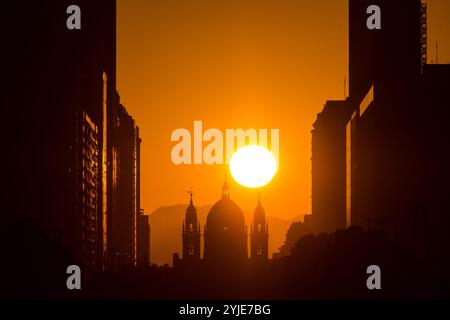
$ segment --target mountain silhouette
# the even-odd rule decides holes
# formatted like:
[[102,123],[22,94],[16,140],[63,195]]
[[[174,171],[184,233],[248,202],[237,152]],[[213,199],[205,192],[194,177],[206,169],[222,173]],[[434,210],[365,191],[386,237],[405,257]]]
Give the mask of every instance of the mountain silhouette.
[[[176,252],[181,254],[182,248],[181,236],[182,230],[182,224],[188,204],[177,204],[179,205],[164,206],[157,209],[150,214],[151,236],[150,247],[151,255],[151,263],[158,264],[172,264],[172,254]],[[303,215],[299,215],[291,219],[284,219],[275,217],[267,216],[267,220],[269,224],[269,257],[278,250],[283,243],[285,239],[287,231],[292,222],[302,220]],[[201,225],[202,235],[208,212],[212,206],[205,205],[197,207],[197,214]],[[253,213],[244,211],[247,227],[250,234],[250,224]],[[203,254],[203,241],[201,241],[201,251]]]

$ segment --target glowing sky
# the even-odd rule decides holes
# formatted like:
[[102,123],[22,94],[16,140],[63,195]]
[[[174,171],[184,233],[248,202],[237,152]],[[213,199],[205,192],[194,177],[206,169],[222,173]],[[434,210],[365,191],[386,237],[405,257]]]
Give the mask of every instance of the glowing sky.
[[[212,204],[219,198],[226,168],[222,166],[175,166],[171,161],[171,132],[178,128],[192,129],[194,120],[202,120],[205,128],[217,128],[225,132],[225,128],[280,128],[280,168],[273,180],[261,190],[263,204],[268,215],[286,218],[310,212],[311,166],[311,129],[317,113],[321,111],[326,100],[342,99],[344,95],[344,80],[347,76],[348,60],[348,29],[347,0],[317,0],[313,1],[283,0],[118,0],[118,86],[123,103],[140,125],[143,140],[141,160],[142,166],[142,206],[148,213],[160,206],[188,202],[187,191],[192,187],[197,205]],[[429,0],[429,59],[435,59],[435,42],[439,41],[439,63],[450,63],[450,0]],[[253,210],[257,201],[256,192],[232,182],[230,195],[245,210]]]

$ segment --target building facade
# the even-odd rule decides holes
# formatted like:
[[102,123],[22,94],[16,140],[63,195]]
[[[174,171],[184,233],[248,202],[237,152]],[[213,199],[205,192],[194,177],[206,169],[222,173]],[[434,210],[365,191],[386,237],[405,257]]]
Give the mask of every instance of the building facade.
[[[449,177],[448,163],[449,157],[448,148],[444,148],[446,121],[450,107],[450,99],[447,93],[450,88],[450,69],[448,65],[427,64],[427,6],[418,0],[408,1],[381,1],[349,0],[349,13],[350,95],[347,100],[348,108],[343,114],[343,118],[336,117],[328,122],[323,121],[324,114],[339,114],[339,104],[333,106],[328,103],[314,125],[312,154],[313,206],[312,224],[317,232],[352,226],[383,231],[401,247],[418,258],[431,263],[434,268],[442,270],[450,266],[450,237],[445,229],[450,223],[448,216],[442,213],[448,211],[448,201],[443,200],[449,188],[445,182]],[[381,30],[370,30],[366,27],[367,7],[375,4],[381,8]],[[334,132],[336,144],[320,136],[319,128],[323,132]],[[336,216],[340,222],[334,223]],[[340,187],[336,187],[337,180]]]
[[345,218],[342,213],[345,212],[345,205],[346,179],[345,175],[346,159],[345,147],[346,141],[346,123],[352,111],[352,105],[348,99],[341,101],[327,101],[322,112],[318,114],[312,130],[312,190],[312,208],[314,228],[322,231],[331,232],[339,228],[345,228]]
[[[81,30],[70,30],[66,27],[67,9],[73,2],[57,0],[27,4],[27,11],[19,4],[11,3],[5,4],[5,9],[13,19],[5,20],[14,32],[9,32],[6,41],[15,49],[7,53],[8,64],[3,72],[11,82],[10,88],[3,98],[12,119],[21,124],[21,130],[17,130],[17,145],[13,147],[19,160],[14,163],[17,169],[11,191],[11,199],[16,205],[4,208],[11,213],[6,222],[7,226],[25,222],[65,247],[71,256],[71,263],[79,265],[85,276],[113,267],[113,245],[119,235],[115,234],[121,216],[127,215],[131,221],[126,227],[126,233],[133,235],[129,251],[132,264],[137,260],[136,242],[139,183],[137,179],[136,124],[121,131],[116,127],[119,113],[126,114],[117,93],[116,82],[116,0],[76,1],[81,10]],[[60,263],[55,260],[47,263]]]
[[141,265],[146,266],[150,265],[150,227],[149,216],[144,214],[142,209],[139,218],[139,233],[138,240],[139,238],[138,245],[138,264]]

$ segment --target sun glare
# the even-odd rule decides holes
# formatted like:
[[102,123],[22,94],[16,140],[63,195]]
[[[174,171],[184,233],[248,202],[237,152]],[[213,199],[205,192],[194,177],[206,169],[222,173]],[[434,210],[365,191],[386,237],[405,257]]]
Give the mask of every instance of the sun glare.
[[253,188],[261,187],[269,183],[274,176],[277,170],[277,164],[274,155],[267,149],[263,147],[255,145],[246,146],[239,149],[232,155],[230,162],[230,171],[232,176],[237,183],[246,187]]

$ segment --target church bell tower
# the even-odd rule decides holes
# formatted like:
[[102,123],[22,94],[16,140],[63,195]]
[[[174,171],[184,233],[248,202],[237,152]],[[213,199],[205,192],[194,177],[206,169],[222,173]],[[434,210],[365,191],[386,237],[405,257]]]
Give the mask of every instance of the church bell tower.
[[265,211],[261,204],[261,199],[259,197],[257,206],[254,211],[252,224],[251,229],[251,260],[255,262],[264,262],[268,260],[268,225],[266,221]]
[[193,193],[189,191],[190,197],[190,204],[186,210],[185,219],[183,223],[182,231],[183,247],[183,260],[187,261],[200,260],[200,226],[197,215],[197,211],[193,203]]

